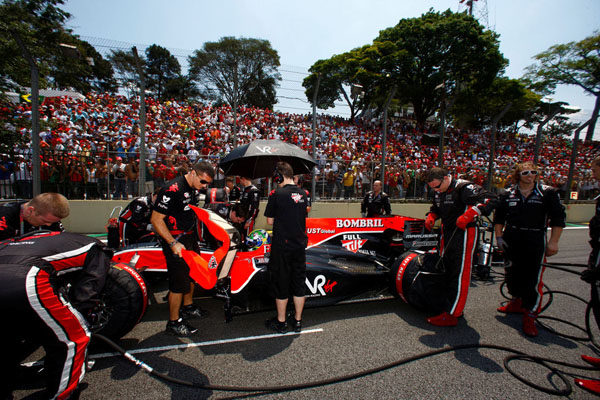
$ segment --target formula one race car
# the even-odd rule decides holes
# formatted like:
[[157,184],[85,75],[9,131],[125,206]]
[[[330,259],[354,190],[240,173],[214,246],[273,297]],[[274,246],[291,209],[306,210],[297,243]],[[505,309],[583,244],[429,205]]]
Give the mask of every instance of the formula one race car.
[[[375,299],[383,299],[395,296],[419,308],[435,309],[435,285],[444,279],[443,265],[437,253],[438,234],[424,231],[424,220],[401,216],[373,218],[308,218],[306,222],[308,241],[306,253],[306,307]],[[256,311],[273,307],[273,301],[269,294],[268,275],[266,271],[270,250],[270,238],[267,231],[252,232],[245,244],[230,242],[228,236],[217,229],[209,232],[217,236],[217,240],[206,240],[206,231],[201,242],[201,254],[194,259],[186,258],[190,268],[190,274],[204,289],[211,290],[215,296],[225,299],[225,319],[229,322],[234,314]],[[160,243],[155,242],[137,244],[118,249],[112,261],[128,264],[141,271],[154,272],[167,270]],[[202,223],[216,223],[220,226],[228,226],[227,222],[211,211],[192,206]],[[238,250],[228,272],[223,278],[225,254],[224,246]],[[476,259],[489,265],[491,246],[483,244]]]

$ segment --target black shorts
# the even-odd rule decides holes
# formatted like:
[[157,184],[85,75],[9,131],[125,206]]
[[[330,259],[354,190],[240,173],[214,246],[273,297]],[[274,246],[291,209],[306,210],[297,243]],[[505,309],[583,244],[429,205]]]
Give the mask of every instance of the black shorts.
[[[169,245],[163,240],[161,240],[164,255],[166,260],[167,272],[169,283],[169,290],[174,293],[179,293],[186,294],[190,292],[190,285],[192,281],[189,275],[189,267],[184,259],[173,254]],[[184,245],[187,250],[193,250],[199,253],[199,249],[197,241],[196,235],[190,234],[189,235],[185,235],[177,239],[180,243]]]
[[271,286],[276,299],[288,299],[290,296],[301,297],[305,296],[306,284],[306,257],[304,248],[294,250],[272,247],[269,259],[268,268]]

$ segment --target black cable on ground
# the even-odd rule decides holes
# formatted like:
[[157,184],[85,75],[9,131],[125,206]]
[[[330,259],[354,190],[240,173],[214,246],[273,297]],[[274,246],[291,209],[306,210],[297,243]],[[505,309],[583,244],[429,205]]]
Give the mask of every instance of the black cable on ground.
[[[493,349],[508,352],[519,356],[523,359],[533,360],[558,373],[558,371],[544,363],[561,365],[584,370],[595,370],[596,368],[585,365],[572,364],[561,361],[532,356],[515,349],[503,346],[477,343],[453,346],[416,355],[377,367],[350,374],[340,376],[332,378],[297,384],[274,386],[253,387],[200,384],[175,378],[155,370],[130,354],[118,345],[102,335],[94,334],[93,337],[102,341],[120,353],[127,359],[151,375],[162,380],[180,385],[207,390],[242,392],[256,392],[263,393],[291,391],[305,389],[334,384],[359,378],[377,373],[415,361],[446,353],[469,349]],[[536,389],[553,394],[554,389],[545,388],[535,385]],[[567,381],[566,388],[560,392],[570,394],[572,390],[571,385]],[[525,383],[528,383],[523,379],[519,379]]]
[[[574,375],[557,369],[548,364],[554,364],[581,370],[599,370],[592,366],[567,363],[562,361],[532,356],[515,349],[503,346],[481,343],[452,346],[401,359],[381,366],[354,373],[326,379],[296,384],[273,386],[253,387],[201,384],[176,378],[157,371],[147,364],[136,358],[110,339],[95,333],[92,338],[102,341],[120,353],[128,360],[152,376],[164,381],[176,384],[204,390],[240,392],[259,394],[299,390],[334,384],[359,378],[377,373],[415,361],[446,353],[469,349],[492,349],[512,353],[504,359],[504,365],[508,372],[517,379],[531,387],[546,393],[563,396],[568,396],[572,391],[572,386],[563,374]],[[565,385],[564,389],[547,388],[536,384],[524,378],[515,372],[509,365],[513,360],[525,360],[534,362],[547,368],[559,377]],[[594,341],[589,324],[590,302],[586,310],[586,327],[589,337],[584,339]],[[568,293],[548,290],[547,294],[559,293],[569,295],[585,302],[582,298]],[[583,330],[583,329],[567,321],[552,317],[545,318],[569,324]],[[560,336],[568,336],[549,329],[545,325],[539,325]],[[561,269],[555,265],[547,266],[552,268]],[[551,299],[546,306],[550,305]],[[574,340],[585,340],[580,338]]]

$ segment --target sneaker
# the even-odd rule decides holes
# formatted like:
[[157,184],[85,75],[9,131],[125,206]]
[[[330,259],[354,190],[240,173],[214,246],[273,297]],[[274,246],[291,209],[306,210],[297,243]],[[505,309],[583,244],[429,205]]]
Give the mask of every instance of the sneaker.
[[270,329],[279,333],[286,333],[288,329],[288,326],[286,322],[282,322],[278,321],[277,317],[274,317],[270,319],[265,321],[265,326],[269,329]]
[[188,324],[181,318],[177,319],[179,320],[173,321],[167,321],[166,332],[170,334],[182,337],[189,336],[197,332],[199,330]]
[[287,323],[288,323],[293,331],[297,333],[301,332],[302,326],[302,321],[300,320],[296,320],[294,314],[290,314],[288,317]]
[[187,320],[192,319],[203,319],[209,317],[209,312],[197,306],[192,304],[193,305],[183,306],[180,310],[180,315],[183,319]]
[[447,327],[456,326],[458,322],[458,318],[446,312],[443,312],[443,313],[433,317],[428,318],[427,321],[429,323],[436,326]]
[[526,310],[522,307],[522,300],[519,298],[515,298],[511,300],[506,304],[498,308],[497,307],[497,311],[504,313],[525,313]]
[[522,324],[522,328],[524,333],[528,336],[532,337],[536,337],[538,334],[538,330],[535,324],[536,315],[532,313],[524,313],[523,315]]

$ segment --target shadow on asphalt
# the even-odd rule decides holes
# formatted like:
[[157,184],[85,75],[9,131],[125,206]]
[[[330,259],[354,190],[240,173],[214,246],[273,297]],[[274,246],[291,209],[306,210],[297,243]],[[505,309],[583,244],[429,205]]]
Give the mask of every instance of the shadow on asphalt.
[[[209,383],[208,378],[197,369],[184,363],[173,360],[164,354],[168,350],[163,351],[156,351],[140,354],[134,356],[152,367],[159,366],[161,367],[154,368],[159,372],[164,373],[174,378],[191,382],[200,385]],[[108,368],[112,368],[110,374],[112,379],[116,381],[125,381],[137,374],[143,374],[143,372],[136,366],[122,357],[111,357],[97,360],[93,368],[95,370],[100,370]],[[175,400],[186,399],[208,399],[213,393],[212,391],[189,387],[168,382],[161,380],[162,383],[171,389],[171,399]],[[120,340],[120,346],[127,348],[145,348],[154,346],[158,342],[164,343],[165,333],[161,332],[139,342],[135,340],[130,339]],[[188,342],[187,338],[185,341],[174,337],[175,341],[182,344]]]

